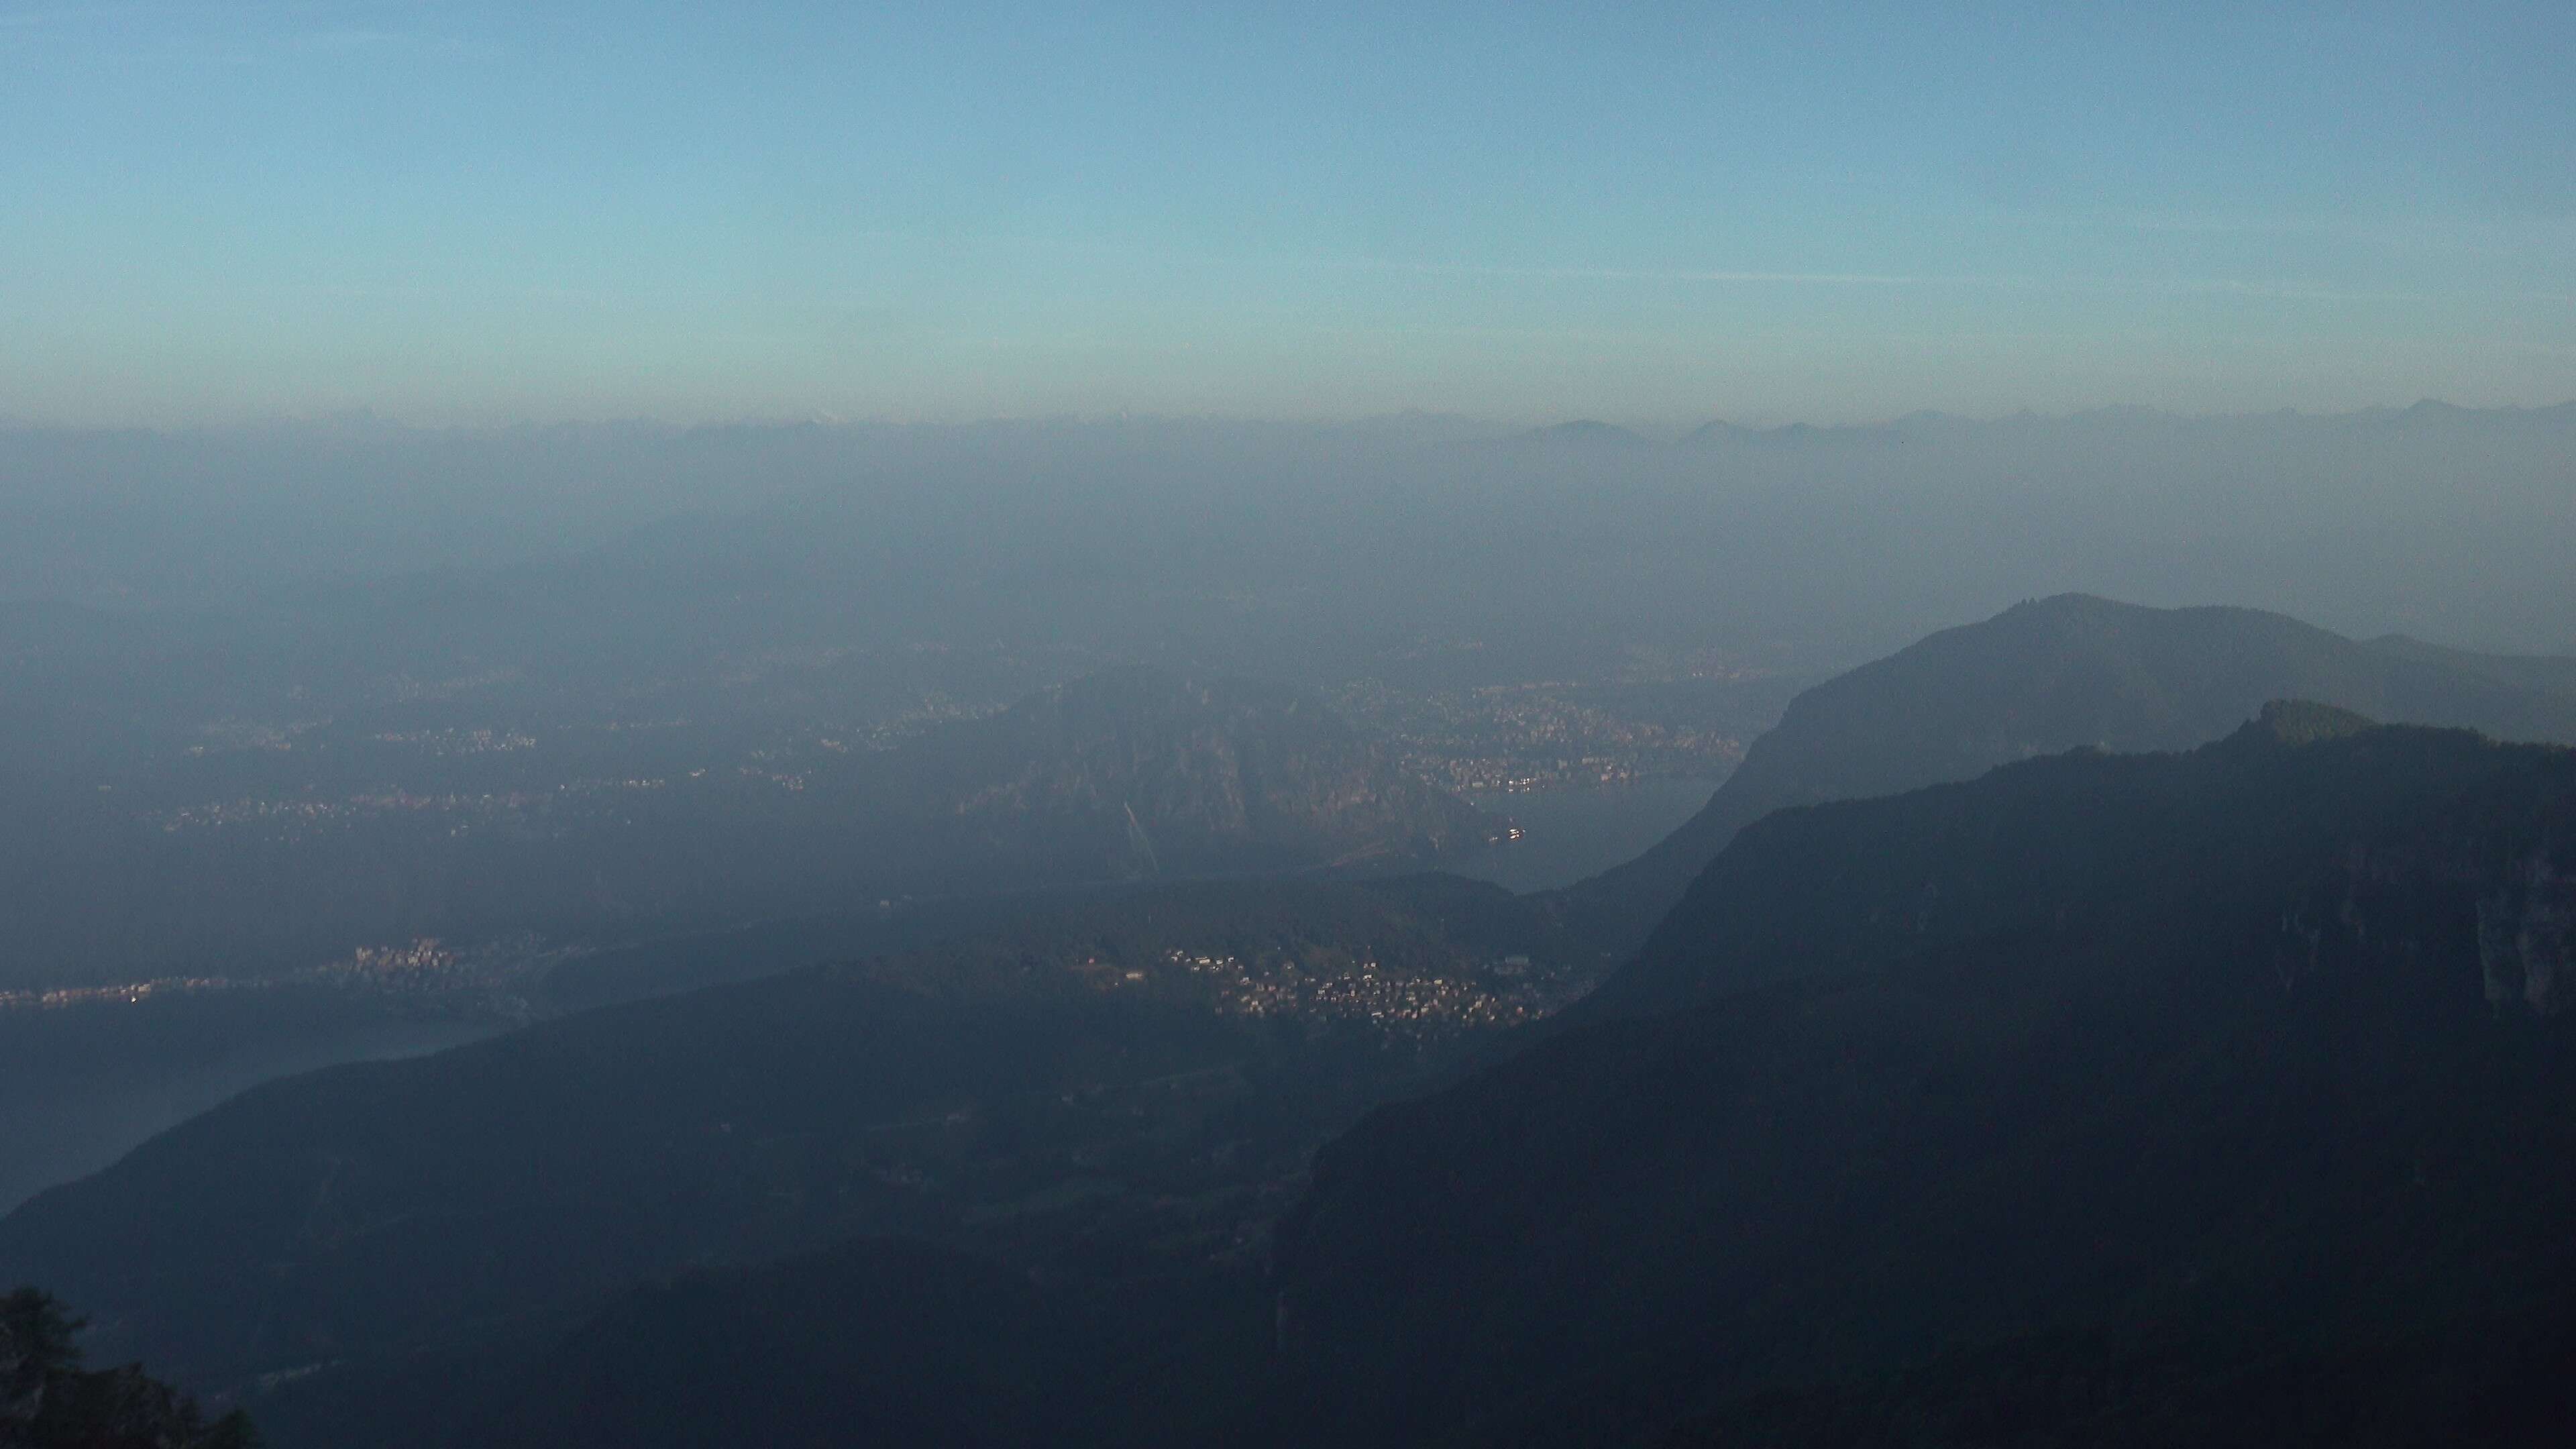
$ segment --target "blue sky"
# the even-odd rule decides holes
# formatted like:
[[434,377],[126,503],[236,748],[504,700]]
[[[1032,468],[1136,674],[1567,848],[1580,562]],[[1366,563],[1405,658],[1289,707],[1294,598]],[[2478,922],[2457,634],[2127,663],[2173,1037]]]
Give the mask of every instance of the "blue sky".
[[1506,418],[1817,420],[2140,403],[2196,412],[2412,402],[2551,404],[2576,390],[2576,6],[1402,6],[592,4],[0,1],[0,419],[165,424],[365,409],[425,421],[627,417],[966,417],[1140,412],[1339,417],[1418,407]]

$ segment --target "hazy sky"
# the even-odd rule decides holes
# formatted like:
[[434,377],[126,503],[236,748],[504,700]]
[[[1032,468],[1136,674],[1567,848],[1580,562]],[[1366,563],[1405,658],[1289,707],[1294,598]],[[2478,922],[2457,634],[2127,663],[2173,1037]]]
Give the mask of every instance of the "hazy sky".
[[2399,402],[2554,403],[2576,392],[2576,5],[1819,6],[692,4],[0,1],[0,419],[166,422],[368,408],[421,420],[629,416],[955,417],[1133,410],[1331,417],[1418,407],[1514,418],[1842,420],[1934,407],[1978,414],[2132,401],[2198,412]]

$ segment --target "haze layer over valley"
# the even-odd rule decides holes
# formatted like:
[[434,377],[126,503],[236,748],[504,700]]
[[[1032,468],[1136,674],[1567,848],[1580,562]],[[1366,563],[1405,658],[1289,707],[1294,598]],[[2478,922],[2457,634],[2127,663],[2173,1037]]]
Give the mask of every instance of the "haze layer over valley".
[[2576,311],[2576,9],[2544,3],[2124,7],[955,4],[0,3],[0,1443],[0,1449],[2420,1449],[2566,1449],[2576,1404]]
[[[0,984],[17,989],[295,973],[432,937],[471,950],[533,931],[555,947],[822,906],[821,879],[882,899],[992,886],[993,867],[895,844],[891,821],[930,802],[905,781],[936,752],[971,749],[965,724],[1073,680],[1144,663],[1182,681],[1245,679],[1310,691],[1397,775],[1479,799],[1667,778],[1716,784],[1799,687],[1923,633],[2067,587],[2149,603],[2227,602],[2278,609],[2341,632],[2521,654],[2573,648],[2553,580],[2576,531],[2568,477],[2576,410],[2475,412],[2434,406],[2333,417],[2176,418],[2134,411],[1978,423],[1924,415],[1873,428],[1706,429],[1663,441],[1598,427],[1499,432],[1419,417],[1351,427],[1191,423],[423,432],[361,423],[207,435],[24,433],[0,436],[0,595],[0,792],[14,804],[1,850],[30,888],[8,922]],[[1340,821],[1295,846],[1313,860],[1467,845],[1472,828]],[[1029,881],[1131,876],[1143,860],[1116,821],[1083,861],[1062,856]],[[712,850],[760,877],[701,889],[651,884],[650,865]],[[846,843],[764,867],[750,857],[819,828]],[[329,909],[275,910],[276,889]],[[1240,868],[1213,855],[1172,869]]]
[[[2563,638],[2536,560],[2576,540],[2565,477],[2576,414],[2426,407],[2333,417],[2176,418],[2138,411],[1980,422],[1923,415],[1868,429],[1518,430],[1419,416],[1348,426],[1187,422],[437,431],[355,422],[188,434],[27,432],[0,435],[6,473],[0,848],[15,883],[0,929],[0,981],[16,1031],[56,1013],[97,1065],[67,1076],[27,1053],[9,1132],[23,1194],[280,1068],[456,1039],[592,1004],[937,936],[959,918],[937,902],[1216,872],[1446,868],[1546,889],[1604,966],[1638,942],[1733,829],[1777,804],[1884,790],[2067,744],[2168,747],[2214,737],[2267,697],[2307,694],[2398,718],[2563,738],[2562,675],[2385,639],[2360,647],[2288,624],[2187,624],[2054,602],[1998,622],[1988,670],[2031,668],[2032,712],[1995,711],[1990,678],[1944,716],[1904,688],[1840,685],[1862,730],[1904,716],[1926,737],[1871,743],[1807,710],[1674,839],[1624,866],[1724,780],[1799,690],[1873,650],[2061,581],[2128,580],[2145,600],[2217,596],[2303,608],[2350,631],[2528,650]],[[807,921],[757,949],[667,952],[626,973],[636,947],[760,921]]]

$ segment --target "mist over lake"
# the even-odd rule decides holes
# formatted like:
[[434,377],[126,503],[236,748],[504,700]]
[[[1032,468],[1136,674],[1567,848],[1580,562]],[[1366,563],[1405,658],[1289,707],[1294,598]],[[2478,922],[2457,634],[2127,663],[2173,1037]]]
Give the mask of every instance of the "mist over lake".
[[1624,785],[1597,788],[1467,794],[1462,798],[1523,831],[1522,838],[1461,859],[1450,866],[1456,873],[1523,892],[1551,890],[1569,885],[1633,858],[1669,834],[1705,806],[1718,780],[1650,776]]
[[[127,1006],[85,1006],[47,1014],[24,1011],[0,1015],[0,1043],[10,1048],[0,1070],[0,1214],[38,1191],[97,1171],[156,1134],[264,1081],[341,1063],[395,1059],[479,1039],[503,1028],[493,1023],[405,1020],[371,1012],[281,1010],[263,1021],[233,1006],[164,999]],[[64,1061],[66,1045],[75,1043],[78,1060]]]

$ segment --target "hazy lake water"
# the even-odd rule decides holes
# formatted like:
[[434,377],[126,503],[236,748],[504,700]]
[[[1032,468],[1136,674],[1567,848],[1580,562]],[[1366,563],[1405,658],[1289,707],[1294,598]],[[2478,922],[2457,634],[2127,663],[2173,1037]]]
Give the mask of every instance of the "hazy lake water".
[[[391,1019],[377,1014],[290,1013],[287,1020],[261,1020],[269,998],[236,1001],[163,1002],[131,1012],[99,1007],[90,1020],[23,1020],[0,1026],[0,1050],[20,1059],[0,1062],[0,1214],[47,1187],[101,1170],[152,1136],[266,1080],[339,1063],[394,1058],[434,1051],[496,1033],[497,1025]],[[1473,804],[1522,828],[1524,839],[1443,865],[1445,869],[1524,892],[1563,886],[1635,857],[1704,806],[1717,781],[1663,778],[1613,788],[1470,796]],[[25,1049],[51,1036],[51,1063],[39,1063]]]
[[1453,873],[1494,882],[1520,892],[1551,889],[1574,882],[1633,858],[1663,838],[1706,804],[1719,780],[1654,778],[1623,786],[1467,796],[1474,805],[1523,829],[1524,839],[1442,866]]
[[[368,1014],[343,1021],[298,1021],[267,1030],[230,1019],[174,1051],[164,1032],[80,1024],[81,1070],[39,1073],[31,1063],[0,1063],[0,1215],[43,1189],[102,1170],[151,1137],[269,1079],[347,1062],[390,1059],[426,1053],[498,1033],[498,1024],[403,1020]],[[27,1031],[74,1025],[47,1012],[53,1019],[9,1023],[10,1044],[23,1047]],[[103,1017],[116,1008],[94,1008]]]

